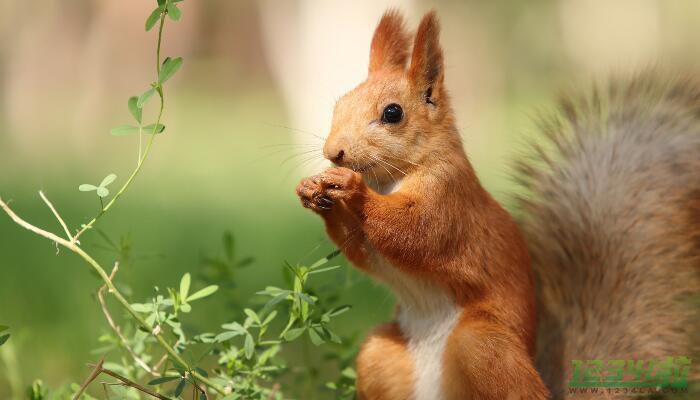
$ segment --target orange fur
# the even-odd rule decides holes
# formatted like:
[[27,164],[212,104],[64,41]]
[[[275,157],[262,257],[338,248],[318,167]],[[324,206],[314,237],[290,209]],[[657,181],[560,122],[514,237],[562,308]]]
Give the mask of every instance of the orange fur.
[[[462,399],[543,399],[548,394],[532,364],[536,323],[534,285],[528,252],[514,221],[480,184],[464,152],[445,88],[443,59],[439,41],[439,25],[434,11],[424,16],[416,34],[410,67],[404,70],[408,44],[400,15],[391,11],[382,18],[372,42],[370,73],[366,81],[338,101],[324,153],[339,166],[303,180],[296,189],[304,205],[323,217],[329,235],[353,264],[393,287],[400,302],[396,321],[369,335],[358,357],[358,386],[361,399],[403,400],[425,396],[418,393],[435,392],[429,398]],[[439,335],[422,326],[444,311],[445,347],[439,349],[439,380],[430,388],[435,373],[416,360],[422,357],[432,361],[430,340],[421,341],[420,335]],[[399,123],[387,123],[381,116],[388,104],[400,104],[404,117]],[[453,324],[450,319],[454,308],[458,315]]]

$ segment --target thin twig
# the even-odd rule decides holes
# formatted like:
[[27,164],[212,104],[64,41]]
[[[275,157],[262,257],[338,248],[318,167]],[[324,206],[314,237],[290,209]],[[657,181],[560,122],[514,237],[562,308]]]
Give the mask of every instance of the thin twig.
[[51,202],[48,199],[43,192],[40,189],[39,194],[42,199],[53,213],[63,228],[68,238],[68,240],[73,241],[73,238],[66,224]]
[[150,389],[130,380],[113,371],[107,369],[101,368],[101,372],[105,374],[113,377],[117,379],[127,386],[136,389],[153,397],[163,400],[172,400],[165,396],[155,392]]
[[0,197],[0,206],[10,217],[13,221],[22,227],[35,233],[50,240],[62,245],[67,248],[74,251],[77,247],[74,243],[60,237],[54,234],[43,229],[37,227],[27,222],[18,216]]
[[[121,341],[123,346],[138,365],[148,373],[155,377],[159,377],[162,375],[147,364],[143,359],[139,357],[129,344],[127,339],[122,333],[120,328],[114,321],[106,305],[104,298],[104,291],[108,289],[106,285],[103,285],[98,291],[97,296],[102,310],[109,325]],[[114,267],[109,277],[111,282],[117,271],[120,264],[116,261]]]
[[104,357],[102,357],[100,361],[95,365],[91,373],[83,383],[80,387],[79,391],[73,396],[73,400],[78,400],[89,385],[98,377],[101,372],[104,361]]
[[93,368],[93,371],[83,384],[80,389],[73,398],[73,400],[78,400],[89,384],[93,382],[99,375],[103,373],[119,380],[121,385],[131,387],[158,399],[165,400],[171,400],[171,399],[153,391],[113,371],[103,368],[104,358],[97,365],[88,365]]

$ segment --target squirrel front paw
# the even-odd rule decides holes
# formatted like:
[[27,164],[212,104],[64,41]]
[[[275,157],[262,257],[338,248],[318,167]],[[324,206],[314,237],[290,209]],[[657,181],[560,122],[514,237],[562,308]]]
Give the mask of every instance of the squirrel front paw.
[[330,211],[340,201],[349,202],[358,196],[364,187],[361,175],[347,168],[338,167],[328,169],[324,173],[303,179],[299,184],[296,189],[297,194],[301,200],[304,207],[311,209],[318,212]]

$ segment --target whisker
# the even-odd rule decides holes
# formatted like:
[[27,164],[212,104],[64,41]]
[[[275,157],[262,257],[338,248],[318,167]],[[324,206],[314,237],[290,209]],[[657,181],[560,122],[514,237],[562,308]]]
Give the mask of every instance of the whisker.
[[366,155],[372,159],[378,162],[379,162],[379,166],[380,166],[386,170],[393,182],[396,182],[396,180],[388,169],[381,163],[380,159],[379,159],[372,155],[368,153]]
[[294,154],[284,159],[280,164],[281,166],[283,165],[289,161],[297,157],[300,157],[308,154],[317,152],[319,150],[313,149],[311,150],[309,150]]
[[407,176],[406,172],[405,172],[399,168],[387,161],[382,158],[380,157],[382,156],[377,156],[378,160],[382,162],[400,172],[405,176],[406,174]]
[[307,134],[312,136],[322,141],[326,141],[324,140],[326,139],[312,132],[299,129],[293,128],[287,126],[275,124],[268,123],[264,123],[266,124],[274,127],[286,129],[297,133]]
[[387,157],[388,157],[394,160],[403,161],[415,166],[420,166],[420,164],[418,164],[409,160],[406,160],[399,158],[387,155],[384,156]]
[[276,144],[272,144],[268,145],[260,146],[261,149],[273,148],[284,147],[309,147],[313,146],[319,148],[321,147],[319,143],[280,143]]

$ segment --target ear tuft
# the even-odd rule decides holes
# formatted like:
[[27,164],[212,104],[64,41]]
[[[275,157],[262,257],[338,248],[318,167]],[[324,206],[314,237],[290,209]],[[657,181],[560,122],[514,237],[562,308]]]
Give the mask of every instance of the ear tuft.
[[432,94],[439,91],[444,76],[443,53],[439,42],[440,26],[436,12],[433,10],[425,15],[422,19],[418,28],[414,42],[411,64],[408,73],[409,77],[413,84],[426,94],[429,92],[432,93],[426,97],[426,101],[430,102]]
[[404,69],[408,57],[408,49],[410,45],[410,41],[409,36],[405,30],[403,17],[399,11],[395,9],[389,9],[384,14],[375,30],[371,45],[369,71],[370,73],[385,69]]

